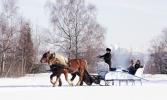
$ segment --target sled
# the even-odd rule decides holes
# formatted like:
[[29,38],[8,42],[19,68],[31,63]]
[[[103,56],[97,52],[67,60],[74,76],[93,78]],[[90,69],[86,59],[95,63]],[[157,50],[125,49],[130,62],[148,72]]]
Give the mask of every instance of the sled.
[[[91,74],[91,76],[95,77],[99,77],[100,82],[99,85],[102,86],[106,86],[117,85],[121,86],[123,82],[125,86],[126,85],[130,85],[128,84],[134,85],[138,82],[141,86],[142,84],[142,80],[146,80],[142,78],[134,75],[132,75],[128,73],[120,71],[111,71],[105,72],[107,71],[101,71],[100,73],[96,74]],[[103,84],[102,82],[103,80]]]
[[[97,67],[99,68],[103,68],[103,71],[102,69],[98,69],[97,72],[97,74],[90,74],[94,77],[98,77],[101,82],[100,81],[99,85],[104,86],[119,85],[117,86],[126,85],[136,85],[136,83],[140,83],[138,84],[142,85],[142,80],[146,80],[144,78],[143,79],[141,74],[143,74],[143,69],[138,69],[140,70],[140,74],[139,75],[138,70],[135,75],[132,75],[130,74],[125,70],[120,69],[115,71],[108,71],[108,68],[106,66],[108,66],[104,64],[104,63],[99,65],[104,67]],[[107,68],[105,70],[104,66],[105,67]],[[102,82],[103,80],[103,84]]]

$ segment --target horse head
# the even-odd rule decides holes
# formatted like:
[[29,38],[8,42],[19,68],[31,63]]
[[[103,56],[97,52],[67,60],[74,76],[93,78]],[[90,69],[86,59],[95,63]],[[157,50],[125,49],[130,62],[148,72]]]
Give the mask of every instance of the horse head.
[[48,51],[44,53],[40,61],[42,63],[48,63],[50,55],[51,55],[50,51]]

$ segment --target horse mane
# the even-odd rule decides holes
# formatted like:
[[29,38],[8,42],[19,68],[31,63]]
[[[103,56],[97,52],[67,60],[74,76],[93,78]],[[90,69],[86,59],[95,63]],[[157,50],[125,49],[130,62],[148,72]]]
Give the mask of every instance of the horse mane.
[[55,58],[59,60],[60,62],[60,64],[67,66],[68,66],[68,58],[67,58],[61,54],[55,53],[53,54],[55,54]]

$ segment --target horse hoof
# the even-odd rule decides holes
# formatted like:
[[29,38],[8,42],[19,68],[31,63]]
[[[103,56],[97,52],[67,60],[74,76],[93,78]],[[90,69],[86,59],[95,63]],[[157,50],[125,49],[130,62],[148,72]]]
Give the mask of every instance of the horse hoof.
[[53,87],[56,87],[58,85],[54,84],[53,83]]
[[80,86],[80,83],[77,83],[76,86]]
[[70,86],[73,86],[75,84],[71,83]]

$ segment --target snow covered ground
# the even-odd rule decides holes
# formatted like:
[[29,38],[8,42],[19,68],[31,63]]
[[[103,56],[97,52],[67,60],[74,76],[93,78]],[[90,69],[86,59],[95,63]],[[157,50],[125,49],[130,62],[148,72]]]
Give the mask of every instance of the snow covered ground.
[[[166,93],[167,87],[167,75],[162,75],[158,74],[156,75],[152,75],[148,74],[143,76],[144,78],[150,80],[148,81],[143,81],[143,85],[138,85],[138,84],[134,86],[130,85],[126,86],[122,85],[123,86],[101,86],[97,85],[89,86],[83,85],[85,86],[68,86],[67,82],[64,80],[64,76],[62,75],[63,86],[61,87],[54,87],[50,84],[49,77],[50,73],[41,73],[43,74],[27,75],[25,77],[17,78],[1,78],[0,81],[0,100],[50,100],[88,100],[92,99],[93,100],[101,100],[105,99],[110,100],[150,100],[166,100],[167,96],[167,91]],[[78,79],[78,77],[75,81],[75,84]]]

